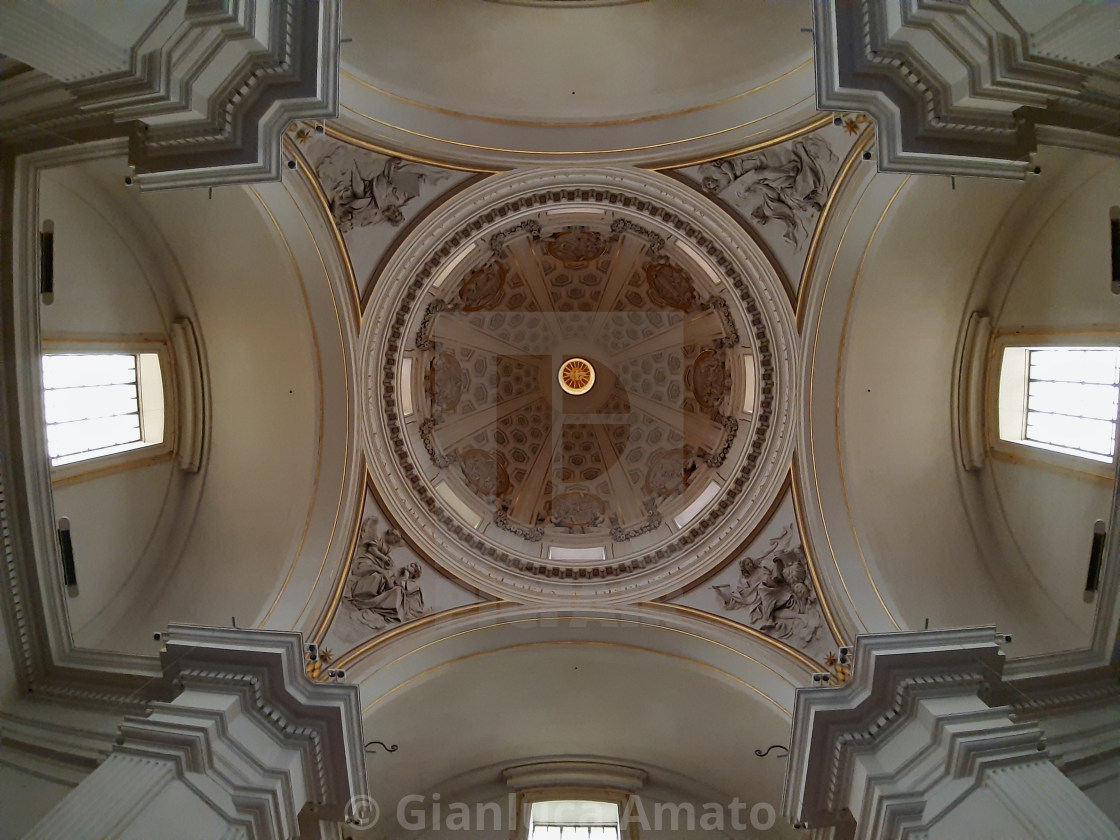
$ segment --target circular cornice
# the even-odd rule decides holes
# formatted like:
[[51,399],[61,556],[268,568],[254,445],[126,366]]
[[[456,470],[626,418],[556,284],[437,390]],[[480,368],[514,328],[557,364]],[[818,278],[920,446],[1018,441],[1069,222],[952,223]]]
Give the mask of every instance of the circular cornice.
[[[756,244],[729,217],[696,192],[667,177],[634,169],[588,167],[520,170],[491,178],[462,193],[419,225],[390,259],[375,288],[359,340],[367,407],[365,426],[367,458],[383,504],[421,553],[471,584],[509,599],[538,602],[574,597],[606,603],[650,599],[669,593],[727,560],[757,525],[782,484],[791,456],[796,340],[792,312],[777,275]],[[695,453],[702,477],[661,514],[654,506],[644,527],[591,534],[576,528],[574,536],[545,536],[508,519],[501,505],[488,517],[463,486],[480,487],[496,501],[509,490],[506,470],[485,463],[481,450],[441,451],[433,417],[424,415],[423,375],[417,372],[442,354],[431,330],[443,312],[490,293],[496,278],[478,277],[494,250],[515,239],[584,229],[580,222],[597,216],[609,219],[612,231],[647,238],[655,267],[687,265],[709,298],[691,292],[673,299],[671,287],[647,271],[651,299],[699,317],[717,318],[729,334],[714,345],[751,361],[755,373],[738,378],[736,404],[753,409],[724,419],[723,443]],[[456,277],[467,277],[470,297],[455,296]]]

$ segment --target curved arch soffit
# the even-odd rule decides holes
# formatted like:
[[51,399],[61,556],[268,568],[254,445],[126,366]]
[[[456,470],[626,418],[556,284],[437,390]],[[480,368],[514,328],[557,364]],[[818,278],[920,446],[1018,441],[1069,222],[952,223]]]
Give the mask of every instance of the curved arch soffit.
[[629,165],[647,169],[662,170],[686,167],[717,159],[755,152],[808,134],[830,123],[833,118],[831,112],[823,115],[812,109],[771,130],[761,129],[744,133],[729,133],[703,137],[704,143],[580,151],[574,150],[552,149],[534,152],[496,147],[475,148],[473,153],[465,153],[455,144],[415,143],[395,135],[384,136],[363,130],[362,126],[344,119],[324,124],[324,130],[328,136],[372,152],[441,167],[472,172],[497,173],[523,167],[596,164]]
[[662,111],[619,118],[555,120],[525,119],[468,113],[449,107],[437,106],[386,90],[344,65],[340,75],[340,117],[336,124],[344,132],[381,148],[456,167],[495,171],[530,165],[570,163],[612,163],[657,168],[715,158],[749,146],[757,148],[787,139],[809,122],[820,121],[815,102],[813,58],[809,56],[795,66],[747,87],[730,88],[686,107],[672,107]]
[[819,594],[837,634],[849,642],[861,633],[902,629],[887,593],[880,590],[854,528],[839,451],[840,389],[844,342],[854,290],[864,261],[893,202],[907,181],[909,176],[877,172],[873,162],[857,163],[873,141],[870,132],[853,149],[841,172],[846,173],[825,209],[811,243],[799,295],[797,315],[803,363],[799,384],[798,456],[794,460],[793,482],[799,525]]
[[297,629],[310,637],[333,615],[357,537],[366,472],[360,442],[360,413],[356,393],[357,371],[356,352],[359,324],[358,300],[348,255],[331,218],[324,195],[295,145],[285,137],[284,152],[297,166],[285,169],[281,180],[248,187],[266,223],[271,227],[298,281],[315,343],[319,411],[316,425],[318,457],[312,504],[306,516],[299,546],[256,626],[268,629]]
[[544,608],[503,602],[467,606],[410,624],[377,638],[339,657],[331,666],[345,670],[347,682],[359,685],[364,700],[363,717],[399,690],[437,674],[447,666],[467,659],[518,647],[584,644],[641,650],[685,662],[735,686],[790,720],[792,716],[794,689],[808,685],[819,666],[806,656],[764,635],[694,610],[659,604],[597,609]]

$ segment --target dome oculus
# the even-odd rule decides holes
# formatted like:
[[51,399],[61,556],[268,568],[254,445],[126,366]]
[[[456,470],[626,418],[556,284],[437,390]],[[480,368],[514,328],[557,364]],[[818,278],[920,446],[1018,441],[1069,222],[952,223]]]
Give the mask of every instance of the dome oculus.
[[582,358],[575,357],[563,362],[558,372],[558,380],[561,387],[566,393],[573,395],[579,395],[587,393],[595,385],[595,370],[591,363]]

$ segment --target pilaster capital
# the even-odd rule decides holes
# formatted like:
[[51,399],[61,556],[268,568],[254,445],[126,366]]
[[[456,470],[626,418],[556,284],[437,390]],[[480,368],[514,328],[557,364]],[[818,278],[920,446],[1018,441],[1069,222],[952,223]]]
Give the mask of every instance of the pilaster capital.
[[816,826],[836,824],[845,810],[857,809],[861,825],[882,824],[921,815],[942,784],[960,779],[971,786],[988,765],[1037,758],[1044,738],[1036,723],[1014,723],[1004,707],[991,707],[985,702],[1001,684],[1004,658],[993,626],[964,629],[864,635],[856,643],[851,680],[841,687],[797,689],[795,696],[795,715],[782,811],[794,822]]
[[[347,802],[367,790],[359,692],[357,686],[313,681],[306,675],[303,639],[299,633],[170,625],[161,655],[165,678],[181,693],[171,703],[153,703],[150,717],[128,719],[122,729],[126,744],[144,740],[162,741],[168,732],[185,728],[211,732],[223,739],[232,737],[229,724],[232,714],[245,715],[282,747],[299,753],[307,799],[321,813],[340,817]],[[209,752],[192,751],[196,763]],[[199,738],[199,746],[204,748],[207,738]]]

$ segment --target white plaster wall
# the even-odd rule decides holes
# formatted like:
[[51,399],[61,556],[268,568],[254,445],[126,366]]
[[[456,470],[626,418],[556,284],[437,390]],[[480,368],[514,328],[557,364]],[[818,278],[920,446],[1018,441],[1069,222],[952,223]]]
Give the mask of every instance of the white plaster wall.
[[146,276],[138,251],[144,245],[136,241],[135,230],[120,228],[119,217],[106,215],[106,197],[85,177],[82,166],[43,171],[40,183],[40,218],[54,220],[55,290],[53,305],[40,307],[40,322],[44,338],[72,335],[165,334],[165,326],[152,289],[159,278]]
[[1113,822],[1120,826],[1120,773],[1084,789],[1083,791],[1095,805],[1101,809]]
[[958,179],[955,191],[948,178],[914,176],[902,188],[865,255],[852,302],[843,362],[840,413],[842,462],[851,517],[872,576],[894,601],[899,623],[912,628],[956,626],[993,622],[1004,625],[1018,613],[1010,591],[1015,583],[991,567],[971,523],[958,482],[951,405],[954,354],[971,283],[985,247],[1018,187],[1014,184]]
[[[1039,160],[1044,172],[1038,182],[1030,184],[1017,203],[1027,205],[1027,217],[1013,216],[1016,230],[1003,230],[1004,239],[1014,239],[992,281],[987,304],[996,334],[1063,335],[1071,345],[1085,340],[1085,335],[1109,335],[1120,346],[1120,300],[1110,292],[1111,260],[1108,229],[1109,209],[1120,197],[1120,164],[1107,158],[1048,148]],[[1114,480],[1079,469],[1079,460],[1067,457],[1065,469],[1036,459],[1032,450],[1023,447],[1014,458],[989,457],[983,477],[996,514],[1003,516],[1012,539],[1006,550],[1030,571],[1058,611],[1087,643],[1097,604],[1082,599],[1095,520],[1110,518]]]
[[[439,792],[442,802],[507,801],[501,768],[527,762],[581,756],[646,768],[651,775],[647,813],[657,801],[692,802],[695,808],[704,801],[729,801],[734,795],[751,804],[766,802],[778,807],[785,763],[776,757],[756,758],[752,750],[788,741],[789,721],[756,687],[682,656],[664,655],[644,648],[642,627],[618,626],[616,643],[570,641],[554,645],[525,643],[483,655],[470,656],[435,667],[387,694],[367,697],[365,736],[400,746],[395,753],[378,750],[367,758],[372,794],[381,806],[382,820],[371,832],[353,834],[357,838],[417,836],[397,827],[396,810],[404,795],[424,795],[429,829],[432,821],[432,795]],[[770,831],[758,834],[777,838],[797,836],[781,819]],[[690,836],[668,830],[650,836]],[[446,831],[421,834],[441,837]]]
[[1000,331],[1042,327],[1048,330],[1079,330],[1100,324],[1120,335],[1120,300],[1110,292],[1111,263],[1109,229],[1109,209],[1120,202],[1120,163],[1105,156],[1047,148],[1039,159],[1043,171],[1037,184],[1031,184],[1029,195],[1037,208],[1036,216],[1016,225],[1025,236],[1004,259],[1003,270],[992,295],[993,316]]
[[70,518],[78,588],[66,599],[76,645],[97,647],[101,642],[95,628],[91,636],[91,621],[119,613],[123,606],[110,603],[145,558],[162,556],[163,548],[157,525],[177,469],[173,461],[164,461],[75,483],[54,486],[55,514]]
[[180,471],[174,458],[54,486],[55,512],[72,520],[79,588],[68,600],[70,623],[77,646],[155,654],[154,632],[174,621],[250,627],[262,620],[305,546],[309,512],[318,489],[323,443],[319,346],[310,323],[308,295],[327,294],[325,287],[310,288],[253,190],[238,187],[143,194],[124,186],[121,159],[104,159],[46,172],[41,192],[41,217],[56,221],[56,291],[54,305],[43,308],[43,336],[66,339],[125,335],[164,339],[173,319],[187,314],[193,319],[202,349],[207,386],[209,427],[201,470],[194,475]]
[[703,3],[681,3],[669,0],[576,9],[483,3],[472,0],[384,0],[375,4],[350,0],[343,7],[343,35],[355,41],[342,47],[342,61],[375,85],[430,106],[481,116],[551,123],[586,120],[616,121],[629,117],[688,109],[750,90],[796,68],[812,55],[811,39],[798,30],[811,24],[810,4],[801,0],[767,3],[756,0],[707,0]]
[[1096,607],[1095,601],[1085,602],[1083,595],[1092,542],[1093,523],[1098,519],[1109,521],[1112,488],[1106,480],[1029,461],[1005,461],[993,459],[989,462],[990,478],[999,495],[1000,508],[1013,541],[1011,549],[1036,579],[1062,617],[1079,632],[1066,640],[1069,647],[1088,644]]

